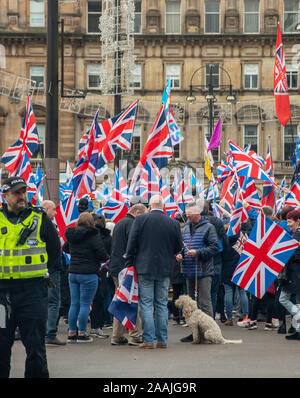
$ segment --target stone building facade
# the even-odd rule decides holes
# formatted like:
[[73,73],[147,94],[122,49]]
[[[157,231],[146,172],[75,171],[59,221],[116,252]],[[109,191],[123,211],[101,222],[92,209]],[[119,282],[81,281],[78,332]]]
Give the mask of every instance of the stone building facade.
[[[299,63],[300,55],[299,34],[296,30],[298,19],[298,0],[144,0],[135,2],[135,52],[136,60],[134,96],[122,96],[122,107],[139,98],[139,106],[133,142],[134,159],[138,160],[161,103],[161,97],[166,80],[170,77],[172,85],[172,102],[176,118],[185,139],[176,150],[174,161],[194,167],[202,167],[204,159],[204,136],[209,137],[209,123],[212,116],[214,125],[220,117],[222,121],[222,140],[220,149],[214,153],[215,165],[222,159],[229,138],[242,147],[251,141],[253,149],[265,158],[270,135],[275,172],[278,178],[292,173],[291,161],[300,121],[299,78]],[[2,154],[18,138],[24,112],[26,94],[30,88],[41,141],[45,133],[45,89],[47,61],[46,25],[47,17],[47,2],[42,0],[0,0],[0,150]],[[100,120],[114,115],[114,102],[112,96],[103,96],[99,88],[99,72],[101,68],[101,47],[98,23],[102,8],[102,1],[75,0],[59,1],[59,17],[64,20],[65,31],[64,50],[64,76],[65,90],[72,94],[79,90],[86,92],[85,99],[71,100],[59,99],[59,147],[60,169],[64,172],[67,159],[75,165],[79,139],[91,123],[95,111],[100,104]],[[273,76],[277,27],[278,20],[281,26],[289,86],[292,118],[285,128],[277,122],[273,92]],[[209,83],[213,88],[214,102],[211,114],[206,97],[209,93]],[[191,105],[187,101],[191,80],[196,101]],[[227,103],[230,82],[236,97],[234,103]]]

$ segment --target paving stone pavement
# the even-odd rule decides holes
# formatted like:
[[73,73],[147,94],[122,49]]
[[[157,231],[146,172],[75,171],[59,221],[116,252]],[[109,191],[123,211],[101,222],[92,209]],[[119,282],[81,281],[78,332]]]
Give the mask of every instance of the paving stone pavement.
[[[143,350],[133,346],[112,346],[109,338],[104,340],[95,337],[93,343],[69,344],[62,346],[47,346],[47,355],[50,378],[96,378],[100,379],[121,378],[226,378],[230,377],[239,378],[300,378],[300,341],[286,341],[285,336],[274,331],[264,331],[264,323],[259,321],[257,330],[249,330],[235,326],[225,326],[218,321],[225,339],[243,339],[243,344],[228,344],[222,345],[182,343],[179,339],[189,334],[189,328],[176,325],[170,319],[168,330],[169,337],[167,349]],[[23,378],[24,371],[25,353],[24,347],[20,341],[16,341],[12,350],[11,373],[10,378]],[[67,324],[60,320],[58,337],[64,341],[67,337]],[[107,334],[111,334],[111,329],[106,329]]]

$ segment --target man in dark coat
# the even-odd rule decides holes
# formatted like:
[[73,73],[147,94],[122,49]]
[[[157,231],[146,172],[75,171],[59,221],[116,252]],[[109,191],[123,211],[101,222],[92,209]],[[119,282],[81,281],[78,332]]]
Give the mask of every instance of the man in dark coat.
[[[130,231],[136,216],[146,213],[147,209],[143,204],[139,203],[133,205],[129,210],[126,216],[117,223],[113,231],[112,244],[111,257],[109,265],[109,272],[115,284],[115,289],[117,289],[119,285],[118,280],[118,276],[121,270],[122,270],[126,267],[125,262],[125,256],[126,248]],[[126,344],[128,341],[124,336],[127,330],[118,319],[114,317],[113,322],[113,328],[111,340],[111,345],[119,345]],[[141,341],[141,336],[142,334],[140,317],[138,312],[138,315],[135,330],[129,331],[129,345],[138,345]]]
[[[297,331],[293,334],[286,336],[286,339],[291,340],[300,340],[300,245],[295,251],[286,265],[284,270],[285,276],[282,282],[282,288],[279,300],[283,307],[285,307],[289,313],[293,316],[292,321],[292,325]],[[294,239],[300,242],[300,211],[294,210],[287,214],[287,223],[293,234]],[[291,301],[291,297],[294,293],[296,305]]]
[[[149,206],[151,210],[149,214],[141,215],[136,218],[131,229],[126,250],[126,266],[135,266],[138,278],[139,302],[141,310],[141,314],[143,334],[143,343],[138,347],[143,348],[154,348],[154,339],[157,338],[157,348],[167,348],[168,308],[168,292],[171,273],[174,262],[174,257],[182,250],[182,239],[179,224],[164,214],[164,203],[162,197],[158,195],[155,195],[150,199]],[[155,314],[155,323],[154,318],[153,307]]]

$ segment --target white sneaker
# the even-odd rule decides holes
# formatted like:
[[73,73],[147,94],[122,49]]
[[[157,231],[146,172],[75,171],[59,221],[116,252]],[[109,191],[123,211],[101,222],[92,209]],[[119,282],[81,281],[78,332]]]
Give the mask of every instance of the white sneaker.
[[250,322],[249,317],[248,319],[248,315],[241,321],[237,322],[237,326],[247,328],[249,326]]
[[91,330],[90,334],[97,337],[101,339],[104,339],[109,337],[109,335],[105,334],[102,330],[101,328],[96,328],[98,329],[91,329]]
[[272,319],[272,325],[277,328],[277,327],[281,326],[279,324],[279,319],[273,318]]

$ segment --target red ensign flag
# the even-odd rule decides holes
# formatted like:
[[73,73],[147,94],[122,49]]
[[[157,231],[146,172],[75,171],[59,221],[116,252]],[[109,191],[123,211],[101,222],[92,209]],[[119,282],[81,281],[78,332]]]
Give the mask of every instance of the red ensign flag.
[[278,119],[283,126],[285,126],[291,117],[290,109],[290,105],[288,91],[288,86],[286,74],[286,68],[283,47],[281,32],[279,22],[278,25],[275,60],[274,71],[274,91],[276,112]]

